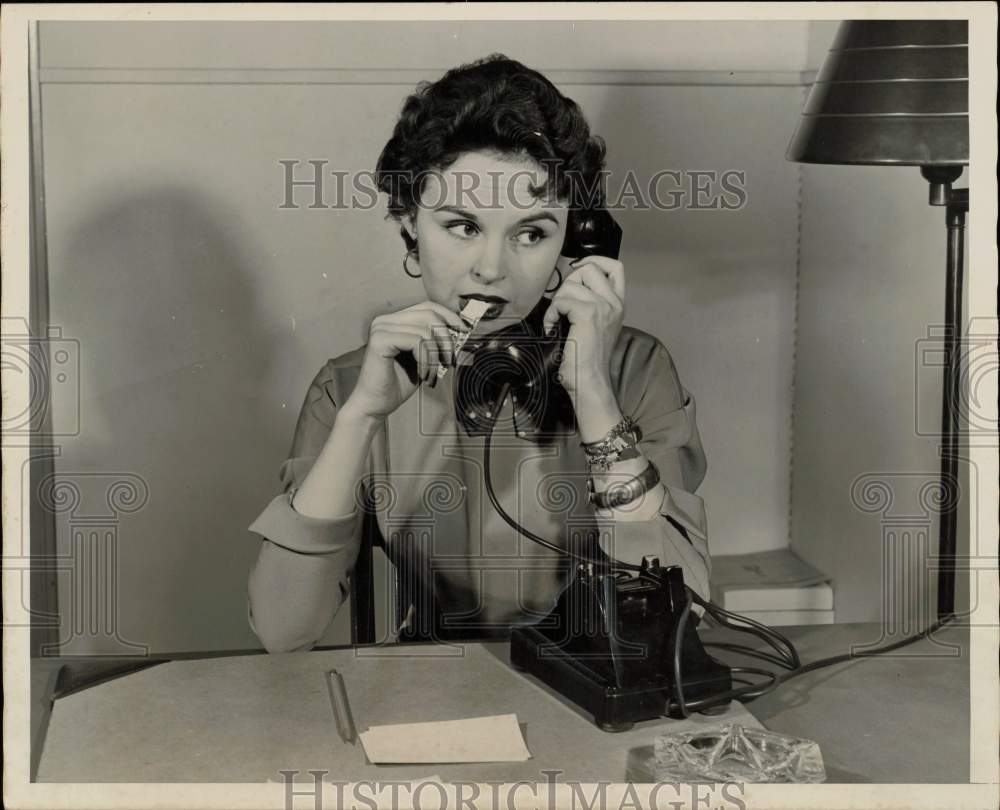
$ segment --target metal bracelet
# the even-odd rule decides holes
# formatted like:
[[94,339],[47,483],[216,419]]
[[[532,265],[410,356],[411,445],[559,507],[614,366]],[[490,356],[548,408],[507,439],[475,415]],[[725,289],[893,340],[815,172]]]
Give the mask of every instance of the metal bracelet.
[[660,475],[656,466],[651,461],[645,470],[637,476],[625,482],[612,484],[607,490],[598,493],[594,489],[593,478],[588,476],[587,483],[588,501],[594,506],[601,509],[613,509],[627,504],[637,499],[654,487],[660,482]]
[[614,426],[604,438],[597,442],[587,443],[581,443],[590,466],[596,466],[606,471],[617,461],[623,458],[635,457],[626,453],[635,449],[642,437],[641,429],[627,416]]
[[641,432],[638,427],[629,416],[624,416],[602,439],[595,442],[582,443],[583,449],[593,452],[599,452],[604,445],[614,442],[619,437],[626,433],[636,434],[636,443],[641,437]]
[[592,470],[598,469],[608,473],[617,462],[640,457],[641,454],[636,446],[630,446],[620,451],[592,458],[588,458],[588,464]]

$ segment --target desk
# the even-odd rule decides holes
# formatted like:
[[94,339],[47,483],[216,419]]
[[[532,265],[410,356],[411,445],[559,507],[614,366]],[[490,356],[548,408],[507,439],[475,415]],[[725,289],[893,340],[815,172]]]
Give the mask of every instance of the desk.
[[[884,656],[866,657],[810,672],[789,681],[746,707],[770,730],[816,740],[821,746],[829,782],[912,783],[969,783],[970,681],[968,628],[947,627],[927,638]],[[883,639],[878,624],[839,624],[810,627],[777,628],[795,644],[803,663],[850,652],[853,645],[882,646],[900,638]],[[717,656],[731,663],[735,656]],[[733,634],[728,640],[740,638],[743,634]]]
[[[506,644],[463,645],[461,656],[439,647],[381,648],[376,658],[371,651],[327,650],[296,654],[217,657],[168,662],[55,700],[38,770],[38,781],[280,781],[278,769],[325,770],[331,779],[417,779],[434,773],[445,779],[544,781],[541,770],[561,770],[561,779],[625,781],[629,754],[649,745],[657,734],[680,729],[677,720],[649,721],[624,734],[603,733],[573,707],[535,681],[511,672],[506,661]],[[968,782],[969,704],[967,631],[950,628],[885,658],[862,658],[795,678],[747,707],[767,728],[819,741],[831,782]],[[359,726],[517,712],[533,758],[527,762],[429,766],[372,766],[365,762],[362,748],[343,745],[335,734],[322,672],[334,666],[343,672]],[[830,625],[784,629],[806,662],[879,640],[876,625]],[[743,707],[733,704],[729,718],[693,718],[698,724],[738,721],[755,725]],[[750,637],[719,630],[704,630],[704,640],[748,643]],[[741,664],[739,655],[717,652],[719,658]]]

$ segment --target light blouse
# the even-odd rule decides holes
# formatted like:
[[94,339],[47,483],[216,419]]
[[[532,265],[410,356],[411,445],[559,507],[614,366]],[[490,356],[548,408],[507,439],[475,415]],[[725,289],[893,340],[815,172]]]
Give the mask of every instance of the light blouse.
[[[496,513],[484,488],[482,436],[469,436],[456,419],[452,369],[434,388],[423,385],[381,424],[371,445],[365,483],[385,551],[391,561],[430,594],[442,622],[462,634],[490,634],[519,623],[539,621],[551,610],[574,568],[564,557],[523,537]],[[508,397],[493,436],[491,470],[495,493],[506,511],[522,526],[563,548],[579,548],[583,538],[597,538],[604,553],[616,560],[637,564],[645,554],[658,557],[661,565],[680,565],[687,585],[708,599],[710,563],[704,502],[696,493],[706,474],[706,460],[696,423],[695,399],[682,387],[672,358],[657,337],[624,325],[610,360],[611,382],[622,412],[638,424],[643,435],[638,448],[658,468],[665,491],[659,511],[650,519],[634,521],[599,517],[587,499],[588,468],[578,433],[567,429],[546,444],[534,438]],[[325,520],[298,514],[289,503],[326,442],[338,413],[357,381],[365,351],[363,346],[326,362],[309,385],[296,426],[289,456],[279,467],[280,490],[248,529],[264,538],[249,580],[248,614],[251,627],[270,652],[307,650],[315,644],[349,595],[349,578],[361,544],[362,506],[357,504],[353,513]]]

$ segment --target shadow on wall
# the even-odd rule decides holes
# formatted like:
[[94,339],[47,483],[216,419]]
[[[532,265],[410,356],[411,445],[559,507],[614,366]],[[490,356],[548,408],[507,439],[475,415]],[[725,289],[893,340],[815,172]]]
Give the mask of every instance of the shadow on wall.
[[61,301],[68,318],[93,345],[93,352],[83,352],[85,395],[97,396],[200,363],[245,346],[246,339],[253,341],[258,310],[250,274],[253,262],[241,246],[245,241],[233,212],[195,192],[178,188],[161,188],[114,200],[114,204],[82,220],[69,240],[63,276],[52,280],[52,297]]
[[[225,640],[246,632],[245,573],[256,550],[247,540],[245,516],[260,507],[252,483],[271,478],[275,460],[260,450],[288,440],[261,435],[269,423],[281,430],[265,402],[275,343],[261,326],[262,303],[255,297],[254,280],[264,271],[233,209],[200,193],[167,186],[118,197],[80,220],[67,242],[68,252],[52,264],[52,322],[80,341],[80,435],[66,442],[56,468],[61,482],[72,478],[82,493],[76,514],[57,516],[62,554],[80,552],[66,545],[80,543],[67,522],[108,511],[108,491],[120,480],[140,490],[114,514],[117,570],[109,570],[122,614],[115,619],[116,634],[72,640],[79,652],[118,652],[123,639],[159,650],[210,649],[212,628]],[[64,585],[60,597],[65,628],[69,594]],[[73,571],[74,580],[88,575],[86,571]],[[88,579],[73,584],[87,591]]]

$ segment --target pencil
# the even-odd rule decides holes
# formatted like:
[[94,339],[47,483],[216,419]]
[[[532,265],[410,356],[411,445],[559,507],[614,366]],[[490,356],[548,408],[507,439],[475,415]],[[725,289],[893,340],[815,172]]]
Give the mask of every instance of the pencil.
[[356,744],[357,736],[356,730],[347,696],[345,685],[341,675],[337,670],[333,669],[326,673],[326,681],[333,711],[339,735],[345,743]]

